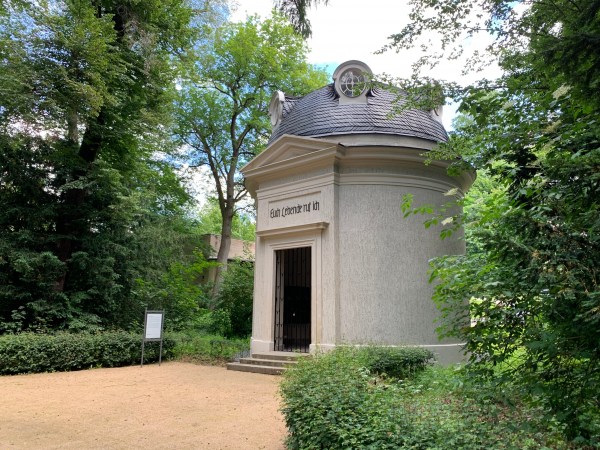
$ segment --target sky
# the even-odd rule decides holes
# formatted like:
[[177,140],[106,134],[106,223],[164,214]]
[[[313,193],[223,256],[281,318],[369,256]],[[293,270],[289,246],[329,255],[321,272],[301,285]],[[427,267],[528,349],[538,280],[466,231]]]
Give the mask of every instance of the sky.
[[[376,73],[385,72],[399,76],[410,73],[406,70],[406,63],[402,61],[403,58],[393,53],[375,56],[373,52],[381,48],[387,41],[387,37],[401,29],[406,23],[406,18],[409,10],[404,1],[384,0],[331,0],[327,6],[321,5],[311,9],[309,17],[314,35],[308,42],[310,48],[309,61],[314,64],[334,66],[329,68],[331,72],[341,63],[348,60],[357,59],[363,61]],[[263,17],[269,16],[273,4],[273,0],[237,0],[238,6],[232,17],[233,21],[243,20],[247,14],[257,14]]]
[[[330,0],[327,6],[322,5],[312,8],[308,16],[311,23],[313,33],[312,38],[308,40],[310,51],[308,58],[310,63],[325,67],[332,73],[339,64],[349,60],[359,60],[367,64],[376,75],[384,73],[395,77],[409,77],[411,73],[411,65],[422,53],[417,49],[411,51],[403,50],[400,54],[390,50],[382,54],[373,54],[389,42],[389,36],[400,31],[408,22],[409,6],[407,0]],[[273,0],[237,0],[238,7],[232,16],[232,21],[242,21],[248,15],[257,14],[262,17],[269,17],[273,4]],[[442,61],[436,69],[427,74],[434,78],[450,81],[475,81],[462,75],[463,63],[459,61]],[[444,106],[443,122],[446,128],[451,130],[451,121],[455,114],[456,105]],[[489,41],[480,38],[475,42],[464,42],[469,50],[482,49]],[[470,77],[497,76],[497,69],[492,67],[487,73],[474,75]],[[428,36],[434,43],[436,36]]]

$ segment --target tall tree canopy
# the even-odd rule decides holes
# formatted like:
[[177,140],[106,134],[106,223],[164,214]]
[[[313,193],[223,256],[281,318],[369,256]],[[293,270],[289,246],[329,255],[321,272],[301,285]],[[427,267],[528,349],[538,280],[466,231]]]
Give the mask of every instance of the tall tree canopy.
[[68,0],[16,1],[3,2],[0,11],[0,203],[3,207],[0,213],[0,331],[33,327],[50,328],[88,326],[95,324],[128,325],[142,305],[135,299],[135,278],[149,277],[153,269],[168,263],[172,248],[167,241],[178,237],[186,226],[179,223],[187,196],[168,161],[157,150],[167,152],[171,145],[167,132],[171,117],[177,58],[186,54],[197,34],[190,24],[196,11],[185,0]]
[[270,130],[267,107],[274,90],[281,90],[291,95],[304,94],[328,83],[326,74],[306,62],[307,48],[302,39],[284,19],[276,15],[272,18],[262,21],[253,16],[243,23],[228,24],[217,30],[210,50],[202,54],[187,78],[183,80],[178,101],[178,134],[181,141],[188,150],[191,164],[197,166],[205,166],[209,169],[214,185],[222,219],[221,234],[222,238],[217,258],[220,268],[226,267],[232,232],[232,223],[236,210],[247,195],[239,169],[265,148]]
[[[467,165],[488,171],[497,190],[483,199],[476,215],[467,217],[470,236],[477,247],[466,256],[451,256],[435,261],[433,275],[438,281],[435,298],[448,318],[443,332],[466,340],[472,366],[493,378],[525,387],[528,395],[547,404],[550,413],[564,423],[569,437],[591,443],[600,443],[600,279],[600,125],[600,2],[596,0],[535,1],[413,0],[412,22],[393,38],[389,48],[411,48],[424,33],[437,31],[444,46],[443,54],[427,55],[415,66],[415,79],[406,82],[413,85],[421,70],[440,57],[455,57],[463,51],[462,45],[486,31],[494,40],[485,55],[475,55],[472,66],[494,57],[504,72],[501,77],[468,86],[441,83],[436,86],[461,104],[460,111],[466,114],[449,143],[431,156],[458,161],[455,170]],[[471,298],[469,315],[476,323],[471,327],[464,327],[463,300]]]

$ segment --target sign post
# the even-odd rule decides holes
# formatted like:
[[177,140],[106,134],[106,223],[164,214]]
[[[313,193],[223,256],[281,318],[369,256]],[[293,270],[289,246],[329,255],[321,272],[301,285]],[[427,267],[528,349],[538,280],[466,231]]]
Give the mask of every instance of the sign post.
[[150,311],[146,309],[145,312],[145,316],[144,333],[142,341],[142,346],[141,365],[143,368],[145,342],[154,341],[160,341],[159,360],[159,367],[162,359],[163,333],[164,311],[160,310]]

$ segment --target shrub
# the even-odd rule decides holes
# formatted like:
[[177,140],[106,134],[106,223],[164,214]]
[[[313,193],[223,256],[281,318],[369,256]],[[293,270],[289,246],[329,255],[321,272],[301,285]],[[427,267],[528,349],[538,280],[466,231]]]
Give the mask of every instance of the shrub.
[[[302,359],[296,367],[285,372],[281,388],[283,401],[282,410],[289,432],[287,443],[289,449],[332,449],[345,448],[368,449],[491,449],[519,449],[568,448],[557,423],[545,423],[540,407],[526,405],[513,395],[510,402],[486,396],[487,385],[469,385],[467,389],[463,387],[465,380],[461,373],[437,367],[414,371],[409,378],[398,380],[374,375],[368,367],[373,361],[392,360],[385,350],[343,348],[308,359]],[[506,392],[506,399],[513,394]]]
[[218,312],[215,316],[215,323],[218,328],[217,330],[229,338],[237,337],[241,338],[249,336],[252,330],[252,317],[254,274],[253,266],[242,261],[236,261],[228,264],[227,269],[223,276],[223,280],[216,299],[216,308]]
[[375,448],[379,449],[396,448],[401,444],[401,430],[407,425],[400,409],[386,406],[390,399],[385,397],[382,390],[373,380],[364,364],[365,353],[352,348],[338,348],[331,352],[308,359],[301,359],[296,368],[286,371],[281,387],[283,402],[282,410],[289,433],[287,444],[290,449],[357,448]]
[[220,335],[201,333],[193,331],[184,331],[186,332],[170,333],[169,337],[175,342],[175,346],[173,350],[173,357],[175,358],[211,364],[221,364],[234,358],[238,355],[249,352],[249,343],[248,339],[227,339]]
[[362,350],[366,358],[367,367],[374,373],[400,379],[409,378],[422,371],[433,362],[434,355],[430,350],[416,347],[381,347],[371,346]]
[[[141,355],[141,335],[124,332],[105,332],[96,334],[86,333],[72,334],[68,333],[46,334],[25,333],[0,336],[0,375],[12,374],[78,370],[96,367],[113,367],[129,365],[140,363]],[[145,346],[145,362],[158,361],[159,342],[147,342]],[[174,346],[174,341],[168,337],[163,340],[163,358],[168,358]]]

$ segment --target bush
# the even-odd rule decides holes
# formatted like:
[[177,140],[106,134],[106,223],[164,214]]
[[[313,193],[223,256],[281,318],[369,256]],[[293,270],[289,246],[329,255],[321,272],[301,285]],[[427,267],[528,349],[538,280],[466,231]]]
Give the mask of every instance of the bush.
[[519,449],[568,448],[556,423],[546,423],[539,407],[525,405],[513,396],[510,402],[486,396],[487,387],[473,385],[463,388],[465,380],[461,373],[437,367],[414,371],[410,378],[401,381],[374,375],[367,366],[374,361],[388,360],[387,350],[342,348],[313,358],[301,359],[296,367],[285,372],[281,388],[283,400],[282,410],[289,432],[287,443],[289,449],[332,449],[345,448],[368,449]]
[[213,331],[217,331],[229,338],[244,338],[250,335],[252,330],[252,314],[254,279],[254,271],[252,265],[241,261],[235,261],[229,263],[223,276],[223,280],[216,298],[216,307],[215,324],[217,328]]
[[402,430],[408,426],[400,408],[392,406],[394,398],[387,398],[384,392],[371,375],[365,364],[369,359],[366,349],[337,348],[330,353],[318,355],[313,358],[300,360],[296,368],[286,371],[281,387],[283,402],[282,410],[289,432],[287,444],[290,449],[357,448],[391,449],[399,447],[402,443]]
[[380,375],[384,375],[395,378],[402,379],[409,378],[422,371],[433,362],[434,356],[433,352],[427,349],[414,347],[367,347],[362,351],[366,358],[366,363],[371,372]]
[[175,342],[175,346],[173,350],[173,357],[178,359],[189,360],[193,362],[197,362],[213,364],[220,364],[234,359],[237,355],[242,354],[249,353],[249,343],[248,339],[227,339],[220,335],[201,333],[193,331],[184,331],[186,332],[170,333],[169,337]]
[[[72,334],[68,333],[44,334],[26,333],[0,336],[0,374],[4,375],[11,374],[79,370],[95,367],[113,367],[138,364],[141,358],[141,335],[124,332],[104,332],[95,334],[87,333]],[[144,362],[158,361],[159,342],[147,342],[145,345]],[[174,348],[174,341],[168,337],[163,340],[163,358],[168,358]]]

